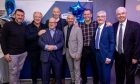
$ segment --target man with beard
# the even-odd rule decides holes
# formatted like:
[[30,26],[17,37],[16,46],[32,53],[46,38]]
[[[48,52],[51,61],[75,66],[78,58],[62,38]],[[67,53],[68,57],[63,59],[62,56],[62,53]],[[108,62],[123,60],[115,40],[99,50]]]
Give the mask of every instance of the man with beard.
[[64,50],[66,54],[66,59],[68,63],[69,71],[70,69],[71,81],[72,79],[71,84],[81,84],[80,69],[80,62],[82,50],[83,44],[83,37],[81,28],[75,24],[75,19],[73,15],[71,14],[67,16],[67,21],[68,25],[64,27],[65,44]]
[[14,14],[14,19],[15,17],[14,21],[9,22],[4,24],[2,31],[1,45],[5,60],[9,63],[9,83],[12,84],[19,84],[19,80],[20,72],[23,66],[25,59],[27,55],[26,49],[26,45],[25,30],[25,26],[23,24],[24,16],[25,14],[23,10],[21,9],[16,9],[15,13]]

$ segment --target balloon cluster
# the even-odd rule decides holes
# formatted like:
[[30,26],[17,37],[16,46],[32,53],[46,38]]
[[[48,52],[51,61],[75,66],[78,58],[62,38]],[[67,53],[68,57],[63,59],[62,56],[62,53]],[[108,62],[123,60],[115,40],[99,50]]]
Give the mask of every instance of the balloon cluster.
[[85,9],[85,8],[81,6],[81,5],[79,1],[77,3],[70,7],[70,10],[74,16],[75,16],[78,22],[79,23],[80,23],[84,22],[84,18],[82,16],[83,12]]
[[13,12],[15,9],[15,0],[5,0],[5,7],[7,15],[8,16],[13,13]]

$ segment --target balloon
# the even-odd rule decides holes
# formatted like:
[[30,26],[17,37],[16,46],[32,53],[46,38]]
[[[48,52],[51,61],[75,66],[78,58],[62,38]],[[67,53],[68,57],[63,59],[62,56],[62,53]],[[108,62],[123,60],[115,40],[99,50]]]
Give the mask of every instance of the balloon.
[[5,8],[7,13],[7,17],[8,16],[13,13],[13,12],[15,9],[15,0],[5,0]]
[[83,12],[85,9],[85,8],[81,6],[80,2],[78,1],[77,3],[70,7],[70,10],[75,17],[76,17],[78,22],[83,22],[84,20],[82,16]]
[[79,23],[83,23],[84,22],[84,18],[80,16],[78,17],[76,17],[78,22]]

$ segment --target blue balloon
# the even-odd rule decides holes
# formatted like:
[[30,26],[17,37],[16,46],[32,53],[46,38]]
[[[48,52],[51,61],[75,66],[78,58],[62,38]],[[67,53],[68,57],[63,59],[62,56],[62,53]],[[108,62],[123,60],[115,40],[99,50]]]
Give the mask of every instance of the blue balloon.
[[6,0],[5,3],[5,8],[7,13],[7,17],[8,16],[13,13],[13,12],[15,9],[15,0]]
[[78,22],[79,23],[83,23],[84,22],[84,18],[80,16],[76,17],[76,18]]
[[76,17],[78,22],[84,22],[84,20],[82,16],[83,12],[85,9],[85,8],[81,6],[80,2],[78,1],[77,3],[70,7],[70,10],[75,17]]

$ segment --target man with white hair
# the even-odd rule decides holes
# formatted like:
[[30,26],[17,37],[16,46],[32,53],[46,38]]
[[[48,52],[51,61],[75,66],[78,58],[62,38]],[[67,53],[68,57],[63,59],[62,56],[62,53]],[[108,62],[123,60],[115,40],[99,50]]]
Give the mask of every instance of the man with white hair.
[[139,55],[140,51],[140,38],[139,40],[140,34],[140,24],[136,22],[128,20],[127,17],[127,10],[123,7],[118,7],[116,10],[116,15],[118,20],[119,21],[113,24],[115,32],[116,44],[116,50],[114,56],[115,54],[115,64],[116,80],[116,84],[124,84],[125,76],[126,74],[126,84],[135,84],[135,80],[134,79],[135,73],[137,66],[138,61],[140,54]]
[[110,84],[111,68],[112,68],[113,60],[113,54],[115,50],[115,44],[114,35],[114,31],[112,26],[108,26],[107,28],[106,23],[106,12],[104,11],[101,11],[97,12],[97,19],[96,17],[98,25],[96,29],[96,33],[94,34],[95,40],[93,42],[96,54],[96,61],[98,69],[99,78],[100,84]]
[[43,31],[42,29],[45,29],[45,25],[41,23],[42,17],[42,13],[38,11],[35,11],[33,15],[33,19],[32,23],[28,25],[26,29],[27,43],[27,48],[28,54],[31,64],[31,72],[32,84],[37,84],[37,79],[39,74],[38,74],[40,67],[41,69],[40,56],[41,50],[39,45],[38,42],[39,36],[43,34],[45,31],[45,30]]

